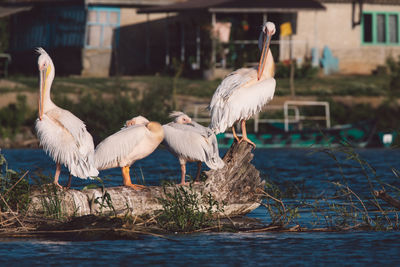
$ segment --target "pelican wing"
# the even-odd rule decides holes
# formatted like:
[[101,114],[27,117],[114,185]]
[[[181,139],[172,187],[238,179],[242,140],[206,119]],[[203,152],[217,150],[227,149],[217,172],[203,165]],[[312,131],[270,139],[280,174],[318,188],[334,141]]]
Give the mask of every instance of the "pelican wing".
[[192,123],[186,123],[184,124],[172,122],[167,124],[168,125],[171,127],[184,131],[189,131],[194,132],[206,138],[207,138],[214,133],[207,127],[205,127],[201,125],[194,121],[190,122]]
[[84,178],[98,175],[98,171],[94,166],[94,146],[92,137],[87,131],[84,123],[70,112],[66,110],[56,107],[46,113],[41,120],[37,120],[35,125],[39,140],[45,151],[52,157],[54,161],[58,162],[66,166],[72,175],[80,178]]
[[221,100],[225,101],[231,96],[234,91],[239,89],[252,80],[257,78],[257,73],[256,69],[252,68],[241,68],[229,74],[221,83],[216,90],[211,101],[210,108],[215,105]]
[[204,136],[197,131],[195,127],[189,125],[174,123],[170,123],[162,126],[165,134],[163,143],[167,146],[169,150],[179,158],[183,158],[187,160],[201,161],[206,163],[211,169],[223,168],[224,164],[218,153],[218,146],[216,150],[212,138],[212,137],[216,139],[215,135],[208,136]]
[[132,125],[124,128],[103,140],[100,144],[97,145],[95,152],[95,164],[99,170],[104,169],[115,167],[118,167],[120,162],[124,160],[135,148],[138,144],[149,132],[147,128],[143,125]]
[[224,132],[228,125],[222,124],[221,126],[221,121],[224,121],[224,117],[226,116],[226,106],[229,99],[234,92],[239,90],[248,83],[253,80],[257,79],[257,73],[256,69],[252,68],[241,68],[229,74],[221,83],[216,90],[213,96],[209,107],[211,115],[211,122],[209,127],[216,133]]
[[234,72],[222,81],[221,85],[217,89],[211,101],[210,107],[211,121],[209,126],[212,131],[217,134],[225,131],[227,127],[232,126],[237,120],[247,120],[253,115],[261,110],[263,106],[273,98],[276,84],[275,79],[271,78],[258,81],[256,69],[241,69]]

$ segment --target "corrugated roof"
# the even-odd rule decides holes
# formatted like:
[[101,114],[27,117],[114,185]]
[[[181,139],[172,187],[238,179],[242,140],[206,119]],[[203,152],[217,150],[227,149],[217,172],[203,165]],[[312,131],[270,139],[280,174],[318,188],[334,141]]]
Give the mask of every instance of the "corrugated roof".
[[226,2],[228,2],[231,0],[190,0],[181,3],[177,3],[165,6],[157,7],[143,8],[138,11],[138,13],[154,13],[175,12],[187,11],[196,10],[206,10],[210,7]]
[[[368,4],[373,4],[390,5],[400,5],[400,0],[362,0],[363,3]],[[351,3],[355,1],[357,4],[358,2],[358,0],[320,0],[320,2],[325,3]]]
[[39,4],[53,5],[53,4],[57,5],[58,4],[67,4],[67,5],[79,3],[84,3],[84,0],[5,0],[0,3],[0,6],[23,6]]
[[228,11],[230,10],[234,12],[240,11],[245,12],[247,11],[252,12],[258,12],[279,10],[318,9],[324,9],[324,6],[316,0],[187,0],[189,1],[159,7],[143,8],[138,11],[138,13],[159,13],[174,12],[208,10],[220,12]]
[[100,5],[119,6],[147,6],[166,5],[186,1],[184,0],[5,0],[0,3],[0,5],[4,6],[8,5],[12,5],[16,6],[16,5],[39,4],[78,4]]
[[121,6],[119,5],[127,6],[131,6],[135,5],[140,6],[152,6],[167,5],[172,4],[178,2],[182,2],[185,0],[86,0],[86,3],[90,5],[114,5]]

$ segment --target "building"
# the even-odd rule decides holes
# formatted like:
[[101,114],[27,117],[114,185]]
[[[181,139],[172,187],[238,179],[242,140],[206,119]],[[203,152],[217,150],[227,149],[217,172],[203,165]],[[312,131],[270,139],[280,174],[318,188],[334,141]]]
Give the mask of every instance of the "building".
[[[326,46],[330,47],[333,53],[339,60],[339,69],[341,73],[354,73],[367,74],[376,69],[378,65],[383,65],[388,57],[392,57],[397,58],[400,54],[400,0],[322,0],[325,10],[320,12],[313,13],[304,11],[298,13],[298,32],[294,39],[297,40],[305,40],[310,43],[314,43],[320,49]],[[296,56],[300,56],[307,51],[295,51]],[[311,29],[315,28],[317,38],[314,42],[314,37]]]
[[[212,57],[216,63],[216,68],[224,64],[224,58],[235,57],[231,50],[237,50],[237,46],[246,47],[239,52],[245,55],[249,51],[257,51],[257,33],[250,31],[251,37],[243,38],[237,31],[241,26],[236,20],[247,20],[249,25],[260,25],[262,20],[270,20],[275,22],[279,28],[272,42],[275,57],[282,61],[287,60],[291,57],[301,64],[306,60],[313,60],[319,63],[324,47],[328,47],[332,52],[333,56],[338,58],[340,73],[348,73],[369,74],[380,65],[384,65],[388,57],[397,58],[400,54],[400,0],[323,0],[317,1],[263,0],[242,1],[238,0],[223,1],[213,0],[201,1],[202,5],[198,4],[200,0],[191,0],[184,3],[173,4],[166,6],[141,9],[139,12],[150,13],[167,12],[192,13],[205,11],[209,13],[209,19],[214,25],[220,21],[229,21],[233,24],[229,42],[218,44],[226,49],[218,59],[218,48],[213,48]],[[294,33],[290,38],[280,36],[279,27],[283,22],[290,22]],[[247,59],[254,62],[254,56],[249,55]]]
[[[59,74],[75,74],[87,76],[107,76],[118,71],[126,73],[140,72],[145,65],[144,49],[140,47],[145,45],[144,30],[147,26],[144,24],[151,22],[146,15],[136,13],[137,8],[168,4],[180,0],[41,0],[14,0],[1,4],[5,7],[18,9],[20,12],[10,17],[10,46],[9,51],[13,59],[12,68],[16,71],[26,73],[32,73],[36,71],[36,56],[34,52],[35,48],[40,46],[46,49],[52,57]],[[152,16],[153,21],[163,18],[163,14]],[[25,9],[21,11],[21,7],[30,7]],[[124,57],[119,55],[124,52]],[[135,48],[132,44],[136,44]]]
[[[12,68],[21,72],[32,73],[36,71],[35,64],[36,56],[33,52],[35,47],[42,46],[49,52],[55,62],[58,74],[75,74],[87,76],[130,75],[146,72],[155,72],[173,68],[174,59],[181,62],[194,71],[213,69],[235,68],[244,65],[256,64],[258,54],[257,39],[261,24],[267,19],[276,22],[278,29],[271,46],[276,60],[284,61],[290,58],[296,59],[300,64],[308,60],[317,64],[322,56],[322,50],[326,45],[338,60],[340,73],[371,73],[377,66],[385,63],[387,57],[398,57],[400,53],[400,0],[185,0],[13,0],[1,5],[18,8],[20,12],[10,17],[11,38],[9,51],[13,58]],[[218,27],[225,27],[229,31],[227,40],[220,39],[209,33]],[[293,34],[289,37],[280,36],[279,25],[290,21]]]

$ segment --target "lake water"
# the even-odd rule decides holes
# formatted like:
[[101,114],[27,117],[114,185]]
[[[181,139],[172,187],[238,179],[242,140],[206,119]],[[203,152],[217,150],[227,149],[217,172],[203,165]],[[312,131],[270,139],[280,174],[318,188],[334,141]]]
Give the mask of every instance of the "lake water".
[[[140,240],[135,240],[76,242],[68,242],[41,240],[0,240],[0,265],[11,264],[16,266],[37,265],[63,265],[70,264],[83,266],[102,265],[120,265],[124,266],[139,265],[185,266],[190,265],[214,266],[219,265],[227,266],[278,265],[292,266],[303,265],[311,266],[332,265],[363,266],[371,264],[394,266],[400,264],[400,232],[350,231],[346,232],[280,233],[217,233],[207,234],[173,235],[168,239],[147,236]],[[295,188],[293,194],[296,198],[311,199],[317,196],[334,194],[335,188],[330,182],[339,181],[345,176],[350,187],[360,195],[368,193],[369,187],[366,176],[374,177],[373,171],[362,172],[359,165],[351,161],[347,161],[342,154],[336,154],[342,168],[341,173],[336,161],[324,153],[311,153],[313,150],[299,149],[256,149],[253,164],[261,171],[262,176],[272,180],[282,188]],[[165,150],[158,150],[150,156],[138,162],[131,170],[131,175],[141,180],[143,176],[147,185],[158,185],[162,179],[178,181],[180,176],[180,168],[177,160]],[[392,173],[392,168],[400,169],[400,150],[369,149],[356,151],[376,169],[376,176],[383,182],[400,186],[399,179]],[[12,170],[24,169],[32,172],[41,171],[46,174],[53,174],[56,165],[40,150],[2,150]],[[121,185],[120,169],[114,169],[100,172],[106,186]],[[268,223],[269,219],[265,208],[260,207],[248,215]],[[303,212],[299,221],[303,227],[308,225],[312,219],[309,213]],[[94,182],[73,178],[73,187],[80,188]],[[63,169],[60,184],[66,183],[69,174]],[[195,175],[195,164],[189,164],[188,172]]]

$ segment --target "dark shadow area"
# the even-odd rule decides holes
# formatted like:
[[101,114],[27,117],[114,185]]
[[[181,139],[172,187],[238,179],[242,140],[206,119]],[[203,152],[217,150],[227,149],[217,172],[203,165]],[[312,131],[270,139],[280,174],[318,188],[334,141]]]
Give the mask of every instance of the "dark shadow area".
[[[190,69],[192,64],[196,59],[196,46],[197,28],[200,32],[200,49],[202,59],[207,57],[211,52],[211,45],[207,27],[197,26],[198,25],[203,25],[204,16],[194,15],[187,15],[181,15],[132,25],[124,26],[114,31],[113,37],[114,43],[112,54],[111,60],[110,71],[110,75],[123,75],[144,74],[162,72],[173,73],[174,66],[173,62],[180,62],[182,55],[182,42],[184,42],[184,66]],[[169,55],[169,66],[166,65],[166,58],[167,52]],[[202,62],[204,67],[209,62]]]
[[12,61],[10,65],[10,72],[21,74],[34,74],[38,70],[34,67],[38,58],[34,50],[38,47],[43,47],[49,54],[52,58],[57,69],[57,75],[61,75],[80,74],[82,70],[81,54],[84,41],[86,20],[86,11],[84,5],[51,5],[47,6],[39,5],[27,12],[22,12],[11,17],[10,22],[10,53],[12,57]]

